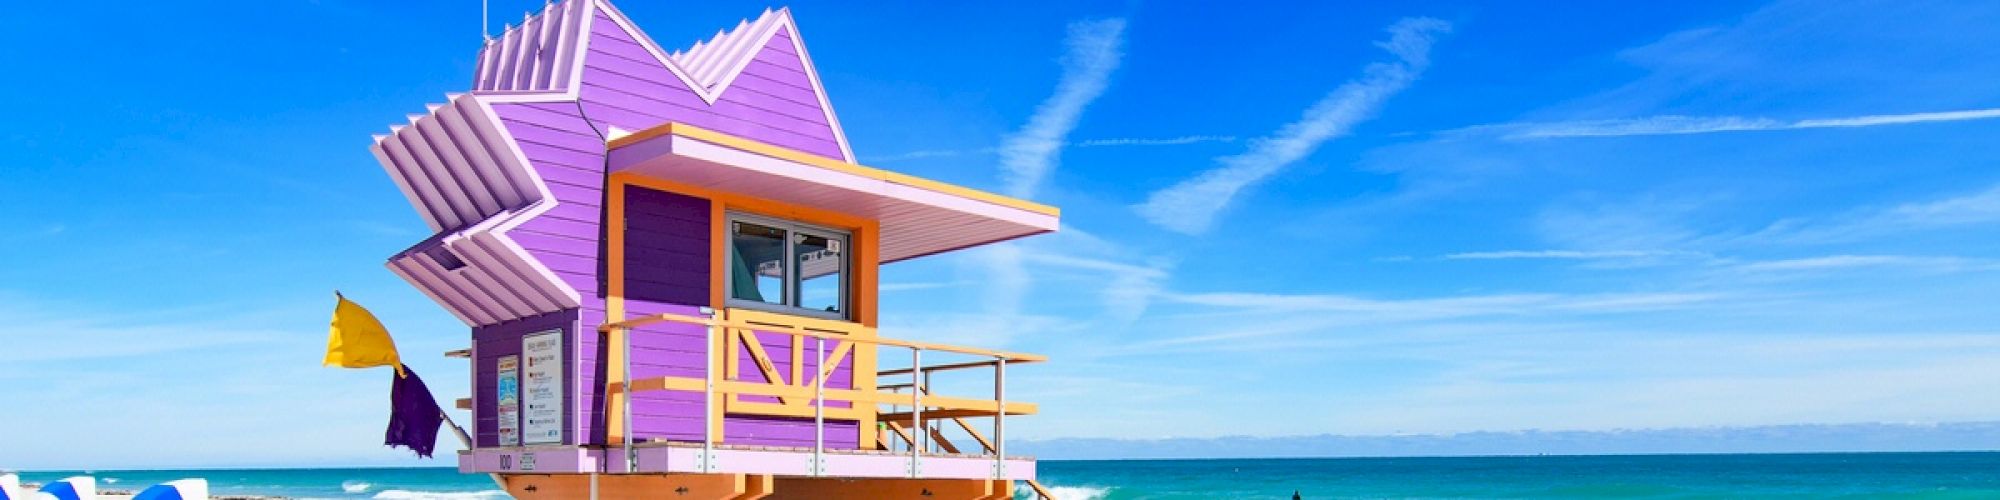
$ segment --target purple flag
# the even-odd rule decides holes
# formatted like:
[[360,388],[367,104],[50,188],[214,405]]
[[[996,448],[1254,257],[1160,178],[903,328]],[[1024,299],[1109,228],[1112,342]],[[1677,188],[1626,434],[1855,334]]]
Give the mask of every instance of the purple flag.
[[422,457],[430,458],[435,448],[436,440],[443,421],[442,410],[426,386],[413,370],[404,365],[403,372],[407,375],[399,377],[392,371],[392,411],[386,433],[385,445],[407,447]]

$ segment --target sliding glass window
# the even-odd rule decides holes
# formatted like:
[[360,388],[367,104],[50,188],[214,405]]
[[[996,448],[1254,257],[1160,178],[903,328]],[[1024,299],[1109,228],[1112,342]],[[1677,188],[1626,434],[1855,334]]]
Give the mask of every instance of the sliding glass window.
[[729,216],[731,240],[730,268],[726,280],[729,305],[803,315],[847,319],[849,266],[845,251],[848,247],[849,233],[783,220],[732,212]]

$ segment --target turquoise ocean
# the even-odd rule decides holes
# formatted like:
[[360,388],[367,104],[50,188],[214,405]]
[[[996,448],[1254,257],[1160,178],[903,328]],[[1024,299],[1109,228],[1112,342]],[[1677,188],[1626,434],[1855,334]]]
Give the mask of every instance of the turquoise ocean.
[[[1390,458],[1042,461],[1040,477],[1063,498],[1125,499],[1288,498],[1296,491],[1305,499],[1356,498],[2000,498],[2000,453],[1902,453]],[[458,499],[463,498],[505,498],[484,475],[463,475],[450,468],[348,468],[344,469],[217,469],[174,471],[92,471],[105,488],[132,488],[182,477],[207,477],[217,494],[254,494],[304,498]],[[23,471],[23,480],[39,482],[74,475],[82,471]]]

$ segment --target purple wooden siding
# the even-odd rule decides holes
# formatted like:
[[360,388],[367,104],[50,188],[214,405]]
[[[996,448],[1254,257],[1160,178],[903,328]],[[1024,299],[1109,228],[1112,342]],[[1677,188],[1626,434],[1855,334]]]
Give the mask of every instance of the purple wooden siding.
[[[708,302],[710,200],[638,187],[626,187],[626,315],[631,316],[664,313],[699,315],[699,308]],[[700,377],[704,368],[704,329],[693,325],[666,323],[642,327],[632,332],[632,371],[635,378],[670,376]],[[701,397],[698,393],[662,391],[636,394],[633,398],[633,435],[639,439],[699,440],[702,435]],[[588,315],[603,318],[602,301]]]
[[[554,208],[510,231],[508,235],[583,297],[581,309],[564,312],[574,321],[566,343],[576,364],[569,371],[580,390],[567,399],[569,435],[597,445],[605,442],[601,387],[606,351],[594,329],[606,316],[602,282],[604,142],[597,132],[612,127],[633,131],[680,122],[838,159],[845,159],[813,87],[783,28],[713,105],[704,102],[604,14],[598,13],[585,62],[580,107],[573,103],[499,103],[491,105],[558,203]],[[635,188],[627,193],[627,317],[666,312],[695,315],[708,298],[709,205],[707,200]],[[635,377],[701,376],[703,330],[689,325],[663,324],[639,329],[633,335],[633,373]],[[634,437],[688,440],[700,438],[700,395],[692,393],[657,392],[634,395]],[[725,440],[734,444],[808,446],[813,435],[810,419],[731,417],[725,422]],[[491,361],[481,340],[481,399],[480,446],[494,445]],[[857,448],[858,428],[853,422],[829,423],[827,437],[830,447]],[[764,335],[784,347],[771,350],[789,374],[789,344],[779,335]],[[844,362],[828,386],[851,387],[851,362]],[[511,349],[517,354],[522,332],[514,332]],[[508,353],[497,343],[492,359]]]
[[638,187],[627,187],[625,194],[626,233],[625,296],[629,300],[685,305],[703,305],[709,302],[711,200]]
[[[529,334],[552,330],[561,330],[566,337],[575,337],[577,312],[573,309],[522,318],[473,328],[473,340],[477,356],[472,398],[475,402],[477,418],[474,424],[475,444],[482,447],[498,446],[497,424],[498,418],[496,393],[497,375],[497,362],[500,357],[521,354],[523,337]],[[572,436],[576,436],[579,422],[573,418],[566,418],[564,426],[565,442],[573,442]],[[564,397],[565,415],[574,415],[575,397]],[[562,359],[574,360],[575,352],[566,341]],[[565,385],[575,387],[571,382],[577,373],[573,370],[565,372]]]

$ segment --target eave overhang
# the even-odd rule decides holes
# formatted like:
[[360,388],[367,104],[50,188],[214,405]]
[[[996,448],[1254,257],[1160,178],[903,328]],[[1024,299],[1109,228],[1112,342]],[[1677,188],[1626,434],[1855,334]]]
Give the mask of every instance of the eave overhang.
[[1055,231],[1059,224],[1059,210],[1051,206],[828,158],[719,132],[677,123],[670,123],[610,140],[610,172],[635,174],[698,188],[782,202],[879,221],[880,227],[880,261],[886,263]]

